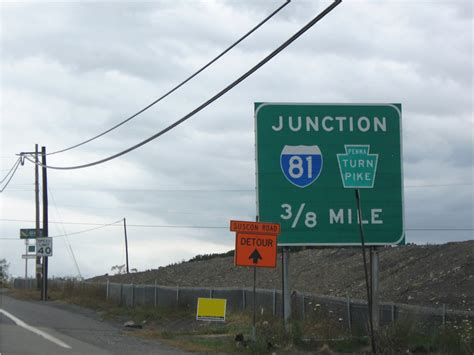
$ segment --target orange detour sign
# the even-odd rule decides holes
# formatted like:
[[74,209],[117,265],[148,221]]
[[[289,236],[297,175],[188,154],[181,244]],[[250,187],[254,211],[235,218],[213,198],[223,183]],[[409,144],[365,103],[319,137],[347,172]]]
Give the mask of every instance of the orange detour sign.
[[245,266],[264,267],[275,268],[276,266],[277,252],[277,235],[270,235],[250,233],[237,233],[236,239],[235,260],[235,266]]
[[268,223],[260,222],[238,221],[230,220],[230,231],[241,233],[267,234],[272,235],[278,235],[280,232],[280,224]]

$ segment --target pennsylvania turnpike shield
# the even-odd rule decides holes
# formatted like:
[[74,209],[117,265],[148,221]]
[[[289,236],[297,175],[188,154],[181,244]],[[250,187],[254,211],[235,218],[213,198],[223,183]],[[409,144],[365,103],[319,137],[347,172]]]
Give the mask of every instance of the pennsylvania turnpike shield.
[[317,145],[309,146],[302,145],[294,146],[285,145],[281,153],[280,160],[280,164],[283,174],[289,182],[300,188],[304,188],[312,184],[320,175],[323,161],[321,151]]

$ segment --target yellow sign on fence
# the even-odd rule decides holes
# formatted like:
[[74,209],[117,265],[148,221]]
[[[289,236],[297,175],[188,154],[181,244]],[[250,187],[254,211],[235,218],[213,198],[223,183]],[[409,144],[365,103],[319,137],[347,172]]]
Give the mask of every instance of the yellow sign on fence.
[[226,299],[204,298],[198,298],[197,305],[197,315],[196,320],[216,321],[225,321],[226,307]]

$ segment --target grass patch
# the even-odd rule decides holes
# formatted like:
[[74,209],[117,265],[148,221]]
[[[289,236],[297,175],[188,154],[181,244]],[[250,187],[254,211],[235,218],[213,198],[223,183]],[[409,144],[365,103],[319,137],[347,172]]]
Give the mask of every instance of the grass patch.
[[389,326],[382,328],[377,337],[377,348],[381,353],[396,352],[405,352],[408,350],[413,353],[431,353],[468,355],[474,353],[474,334],[470,320],[462,320],[453,324],[447,324],[436,329],[432,333],[428,334],[421,331],[416,323],[409,319],[405,319],[396,322]]
[[[226,322],[214,322],[196,321],[194,313],[187,309],[142,307],[123,307],[113,302],[107,303],[101,285],[80,285],[72,282],[58,287],[50,287],[49,299],[74,304],[96,310],[103,318],[121,322],[132,320],[137,324],[142,324],[144,328],[123,332],[128,335],[136,336],[146,339],[157,339],[170,346],[187,351],[200,352],[264,354],[283,351],[288,353],[303,351],[322,353],[370,353],[370,341],[363,331],[353,330],[352,335],[341,322],[321,314],[307,318],[303,321],[291,321],[288,331],[284,327],[280,318],[261,314],[257,315],[256,342],[250,340],[252,317],[250,313],[228,312]],[[376,337],[378,353],[404,353],[408,350],[413,353],[450,354],[474,354],[474,335],[471,320],[461,320],[436,329],[428,334],[415,322],[406,319],[397,321],[389,326],[381,328]],[[8,291],[16,298],[28,300],[40,300],[40,293],[36,290],[12,290]],[[244,337],[242,342],[234,341],[238,333]]]

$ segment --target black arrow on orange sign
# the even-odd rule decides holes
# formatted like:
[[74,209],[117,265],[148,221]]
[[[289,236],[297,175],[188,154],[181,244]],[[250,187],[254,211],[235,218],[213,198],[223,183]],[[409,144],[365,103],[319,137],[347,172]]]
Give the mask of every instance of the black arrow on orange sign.
[[258,264],[258,261],[259,259],[262,260],[262,258],[260,254],[256,248],[251,254],[249,257],[249,259],[253,259],[253,262],[254,264]]

